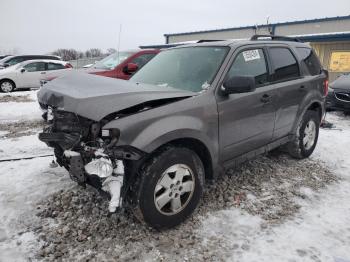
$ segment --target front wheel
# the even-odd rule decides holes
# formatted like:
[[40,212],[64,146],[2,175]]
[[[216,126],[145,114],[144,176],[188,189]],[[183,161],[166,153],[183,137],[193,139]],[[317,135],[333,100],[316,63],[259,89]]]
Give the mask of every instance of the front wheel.
[[6,80],[4,80],[0,82],[0,88],[1,92],[8,93],[13,91],[15,87],[14,83],[12,81]]
[[296,134],[293,140],[288,143],[287,148],[290,155],[296,158],[301,159],[309,157],[311,155],[315,148],[318,140],[320,121],[318,113],[315,111],[308,110],[303,117],[298,126]]
[[177,147],[167,147],[159,152],[149,161],[145,164],[140,173],[140,182],[137,194],[137,207],[135,210],[135,214],[138,219],[142,220],[152,227],[159,229],[174,227],[184,221],[187,217],[191,215],[199,203],[202,195],[204,176],[204,170],[202,162],[196,153],[190,149]]

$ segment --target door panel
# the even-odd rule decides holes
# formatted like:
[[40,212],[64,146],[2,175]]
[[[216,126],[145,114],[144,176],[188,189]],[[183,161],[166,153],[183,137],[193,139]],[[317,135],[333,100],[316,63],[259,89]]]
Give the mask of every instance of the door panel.
[[227,96],[218,96],[217,98],[219,117],[219,142],[222,155],[222,161],[227,161],[233,158],[258,148],[270,142],[273,134],[275,117],[275,107],[274,103],[276,98],[275,90],[269,86],[269,75],[268,64],[265,53],[264,48],[257,46],[239,50],[231,65],[225,78],[226,79],[239,76],[250,76],[254,77],[257,88],[254,92],[236,94],[232,94]]
[[277,139],[285,136],[289,134],[291,130],[297,115],[300,103],[303,97],[306,93],[307,86],[304,79],[301,76],[298,60],[292,50],[285,46],[276,46],[274,47],[269,47],[268,52],[272,67],[272,81],[276,83],[271,86],[276,90],[278,98],[276,101],[276,112],[275,129],[273,139]]
[[[274,127],[275,113],[274,101],[276,98],[274,90],[266,86],[267,87],[262,87],[251,93],[230,95],[227,99],[218,103],[219,119],[219,127],[220,147],[222,150],[222,154],[223,162],[240,155],[263,146],[271,141]],[[271,98],[271,102],[263,102],[265,95],[269,95]]]
[[28,64],[23,67],[26,71],[22,73],[20,71],[19,74],[19,80],[20,82],[22,87],[35,88],[39,88],[40,86],[40,79],[44,77],[46,72],[45,69],[45,63],[43,62],[34,62],[29,64]]
[[300,104],[307,92],[309,86],[304,79],[296,79],[298,80],[288,81],[272,85],[276,90],[277,95],[276,104],[276,112],[275,129],[274,133],[273,138],[276,139],[283,137],[289,134],[292,129],[295,119],[296,119]]

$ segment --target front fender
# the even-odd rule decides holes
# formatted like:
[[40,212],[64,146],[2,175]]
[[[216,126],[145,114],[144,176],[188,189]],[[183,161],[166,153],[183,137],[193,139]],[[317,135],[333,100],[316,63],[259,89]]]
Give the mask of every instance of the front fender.
[[147,120],[142,120],[142,114],[143,113],[112,121],[102,128],[108,129],[109,128],[117,128],[121,130],[121,134],[117,145],[129,145],[148,153],[152,152],[159,147],[169,142],[177,139],[190,138],[198,140],[206,146],[215,164],[218,160],[219,150],[217,140],[217,134],[208,132],[205,131],[214,130],[218,130],[209,126],[217,123],[204,123],[201,119],[191,116],[185,116],[177,115],[165,117],[159,119]]

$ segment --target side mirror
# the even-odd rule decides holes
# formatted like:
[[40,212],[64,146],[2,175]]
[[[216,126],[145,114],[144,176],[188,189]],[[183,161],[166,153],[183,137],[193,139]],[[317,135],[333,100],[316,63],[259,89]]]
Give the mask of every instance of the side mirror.
[[138,65],[134,63],[129,63],[123,68],[123,72],[127,74],[132,74],[136,72],[138,68]]
[[255,82],[255,78],[251,76],[236,76],[225,80],[221,89],[222,93],[226,95],[238,93],[244,93],[251,92],[255,91],[256,87]]
[[4,63],[3,66],[5,68],[9,67],[10,65],[6,63]]
[[20,72],[22,73],[26,72],[26,69],[22,68],[21,68]]

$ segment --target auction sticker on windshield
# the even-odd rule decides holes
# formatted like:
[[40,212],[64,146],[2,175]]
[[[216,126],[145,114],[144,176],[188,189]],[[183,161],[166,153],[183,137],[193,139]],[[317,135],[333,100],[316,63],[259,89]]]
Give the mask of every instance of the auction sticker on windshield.
[[254,50],[248,50],[243,52],[243,55],[245,62],[253,60],[260,59],[260,55],[258,50],[256,49]]

